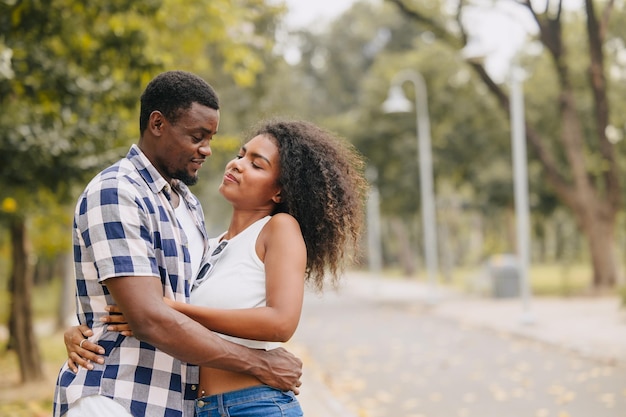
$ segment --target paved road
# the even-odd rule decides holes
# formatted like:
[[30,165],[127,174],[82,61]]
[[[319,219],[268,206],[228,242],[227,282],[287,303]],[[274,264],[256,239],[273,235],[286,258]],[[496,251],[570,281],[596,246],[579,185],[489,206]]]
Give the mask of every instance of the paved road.
[[626,367],[582,357],[574,352],[538,341],[469,325],[434,314],[427,305],[405,300],[386,301],[370,297],[360,297],[358,293],[345,291],[338,294],[327,291],[321,298],[308,293],[299,329],[292,340],[306,351],[306,372],[313,373],[323,381],[335,398],[355,416],[364,417],[626,417]]

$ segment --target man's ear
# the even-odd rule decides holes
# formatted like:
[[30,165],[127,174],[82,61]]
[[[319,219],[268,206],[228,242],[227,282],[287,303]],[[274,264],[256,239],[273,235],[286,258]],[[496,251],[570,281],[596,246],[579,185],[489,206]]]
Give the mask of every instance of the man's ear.
[[160,111],[155,110],[150,114],[149,123],[148,127],[152,134],[159,137],[162,133],[166,119]]

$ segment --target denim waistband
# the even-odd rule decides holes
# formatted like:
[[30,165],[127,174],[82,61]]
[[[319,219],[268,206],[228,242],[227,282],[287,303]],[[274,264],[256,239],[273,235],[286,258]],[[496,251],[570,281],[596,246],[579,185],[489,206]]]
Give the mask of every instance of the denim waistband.
[[290,391],[284,392],[274,388],[265,385],[261,385],[239,390],[213,395],[202,397],[197,399],[195,404],[197,409],[204,409],[204,410],[216,408],[221,404],[221,406],[226,407],[274,397],[281,396],[286,394],[293,395]]

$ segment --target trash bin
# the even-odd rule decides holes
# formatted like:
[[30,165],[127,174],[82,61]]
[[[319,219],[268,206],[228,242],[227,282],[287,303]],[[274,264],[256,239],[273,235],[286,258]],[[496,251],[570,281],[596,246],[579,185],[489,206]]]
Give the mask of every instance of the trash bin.
[[488,263],[489,276],[491,281],[492,295],[495,298],[511,298],[520,296],[520,278],[518,261],[515,255],[509,254],[492,255]]

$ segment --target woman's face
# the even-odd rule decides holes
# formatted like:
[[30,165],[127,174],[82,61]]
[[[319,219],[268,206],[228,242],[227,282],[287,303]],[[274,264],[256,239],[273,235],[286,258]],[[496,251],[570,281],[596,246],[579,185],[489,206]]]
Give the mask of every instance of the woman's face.
[[256,210],[261,209],[272,209],[280,200],[280,193],[281,189],[278,183],[280,168],[279,150],[274,140],[269,135],[259,135],[247,142],[240,150],[236,158],[232,160],[226,165],[225,174],[219,188],[220,192],[235,208]]

